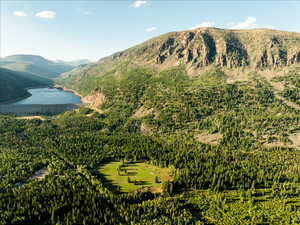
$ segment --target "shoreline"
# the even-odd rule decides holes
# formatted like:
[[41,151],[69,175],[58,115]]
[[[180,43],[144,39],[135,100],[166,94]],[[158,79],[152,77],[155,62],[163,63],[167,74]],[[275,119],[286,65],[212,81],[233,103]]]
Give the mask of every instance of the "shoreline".
[[33,95],[28,92],[28,94],[21,96],[17,98],[12,99],[4,101],[5,102],[0,102],[0,105],[7,105],[12,104],[17,102],[28,98],[32,96]]
[[34,87],[28,87],[23,89],[28,92],[26,93],[28,94],[15,98],[11,99],[1,102],[0,101],[0,105],[5,105],[12,104],[25,99],[30,97],[33,95],[29,92],[27,91],[30,89],[46,88],[51,88],[55,86],[36,86]]
[[68,92],[70,92],[80,97],[80,100],[81,104],[87,104],[89,103],[84,100],[84,96],[83,96],[74,90],[67,88],[63,86],[59,85],[58,86],[57,84],[53,86],[54,88]]
[[65,87],[57,84],[53,86],[56,87],[54,88],[60,89],[62,90],[71,92],[76,95],[80,97],[81,99],[81,104],[82,104],[87,107],[101,114],[104,112],[100,109],[97,109],[99,108],[93,106],[91,101],[86,100],[86,98],[82,95],[80,94],[76,91]]
[[28,91],[30,89],[34,89],[45,88],[56,89],[68,92],[70,92],[80,97],[80,103],[78,104],[85,104],[88,102],[84,102],[83,98],[85,98],[82,95],[73,90],[66,88],[62,86],[57,85],[53,85],[51,86],[46,86],[28,87],[23,89],[27,91],[27,93],[28,94],[15,98],[11,99],[1,102],[0,101],[0,105],[8,105],[13,104],[20,101],[28,98],[32,96],[33,95],[29,92]]

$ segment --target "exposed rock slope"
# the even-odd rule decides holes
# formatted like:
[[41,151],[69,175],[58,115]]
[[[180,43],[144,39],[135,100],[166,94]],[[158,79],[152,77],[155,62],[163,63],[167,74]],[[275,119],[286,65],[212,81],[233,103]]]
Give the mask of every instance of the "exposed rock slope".
[[228,30],[213,28],[198,28],[200,29],[168,33],[150,40],[126,50],[105,58],[100,59],[96,64],[92,64],[63,74],[61,84],[80,91],[84,96],[94,92],[100,77],[113,76],[120,79],[131,68],[142,67],[157,71],[161,71],[172,67],[183,66],[189,76],[196,76],[213,67],[219,67],[227,73],[230,77],[229,81],[245,80],[249,72],[266,70],[277,71],[300,62],[300,34],[298,33],[265,29],[243,30]]
[[129,58],[135,62],[140,63],[154,65],[158,67],[174,66],[176,65],[185,64],[190,72],[195,72],[199,68],[210,65],[215,65],[228,68],[245,67],[259,68],[270,67],[277,67],[286,66],[300,62],[300,34],[296,33],[264,29],[250,30],[226,30],[214,28],[202,28],[194,30],[170,33],[150,40],[142,44],[113,56],[113,58],[123,60],[121,59]]

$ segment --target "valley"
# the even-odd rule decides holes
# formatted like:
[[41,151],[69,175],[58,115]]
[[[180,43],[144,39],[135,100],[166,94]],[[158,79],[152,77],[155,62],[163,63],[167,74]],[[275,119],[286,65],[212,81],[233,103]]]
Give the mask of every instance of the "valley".
[[47,116],[56,115],[79,107],[81,103],[80,97],[70,92],[59,89],[47,87],[45,88],[40,88],[28,89],[25,91],[29,94],[17,101],[18,99],[11,100],[11,103],[7,102],[4,104],[0,104],[0,114],[6,115],[29,116],[40,116],[42,115]]
[[[61,62],[56,62],[49,60],[37,55],[27,55],[23,54],[21,55],[13,55],[2,58],[0,58],[0,73],[1,75],[0,80],[1,84],[0,97],[0,104],[5,104],[17,102],[21,100],[27,102],[29,97],[33,98],[32,95],[28,89],[32,89],[53,87],[54,83],[54,79],[58,77],[62,73],[69,71],[75,68],[75,66],[79,66],[89,61],[81,61],[67,62],[59,61]],[[35,103],[40,105],[40,102]]]
[[30,97],[20,101],[14,103],[14,105],[18,105],[41,104],[47,105],[52,104],[79,104],[81,103],[80,98],[81,97],[77,96],[71,92],[69,92],[54,88],[37,88],[33,89],[30,89],[26,90],[32,95]]
[[1,68],[0,69],[0,75],[1,73],[0,80],[1,84],[0,95],[0,104],[10,103],[30,97],[32,95],[26,90],[29,88],[47,87],[52,85],[52,81],[41,77],[26,73],[9,70]]
[[[67,224],[118,224],[151,225],[184,224],[188,225],[211,224],[223,225],[250,224],[300,224],[300,216],[300,141],[300,33],[264,29],[244,30],[229,30],[213,28],[199,28],[193,30],[168,33],[151,39],[143,43],[90,64],[80,66],[62,73],[51,81],[51,85],[60,89],[30,89],[33,96],[17,104],[3,106],[3,110],[15,107],[39,106],[53,108],[66,106],[64,110],[51,114],[36,112],[31,115],[4,115],[0,108],[0,185],[0,224]],[[49,101],[52,94],[65,102]],[[33,100],[37,91],[38,101]],[[28,90],[22,86],[20,90]]]

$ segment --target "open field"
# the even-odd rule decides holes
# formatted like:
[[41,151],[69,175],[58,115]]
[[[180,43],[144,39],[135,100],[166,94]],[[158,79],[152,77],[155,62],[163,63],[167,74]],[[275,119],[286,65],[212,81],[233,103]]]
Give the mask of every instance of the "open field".
[[[122,165],[122,161],[116,161],[103,165],[100,169],[100,173],[103,174],[108,181],[111,181],[112,185],[120,187],[120,192],[129,192],[137,190],[143,188],[148,188],[152,192],[162,192],[162,183],[172,179],[170,175],[172,169],[166,168],[162,168],[148,164],[144,162],[126,162],[122,168],[122,171],[118,170]],[[154,180],[158,177],[159,182],[158,183]],[[131,183],[127,182],[130,177]],[[136,184],[133,183],[136,179]]]

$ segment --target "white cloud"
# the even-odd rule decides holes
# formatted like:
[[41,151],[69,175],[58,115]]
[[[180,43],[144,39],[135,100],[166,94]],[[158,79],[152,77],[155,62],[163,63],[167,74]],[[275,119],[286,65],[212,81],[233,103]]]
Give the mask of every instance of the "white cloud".
[[15,11],[14,10],[13,15],[21,17],[25,17],[28,15],[24,12],[20,11]]
[[147,0],[137,0],[133,2],[132,7],[137,8],[138,8],[146,4],[147,4]]
[[55,18],[56,14],[56,12],[50,11],[43,11],[36,13],[35,16],[42,18],[48,19],[52,19]]
[[232,29],[247,29],[256,28],[257,26],[256,22],[257,20],[256,18],[252,17],[247,17],[247,19],[246,20],[242,22],[237,24],[237,25],[230,27]]
[[157,30],[157,27],[150,27],[145,30],[147,32],[152,32]]
[[215,24],[215,22],[211,21],[205,21],[201,23],[196,25],[197,26],[195,26],[189,29],[195,29],[203,27],[213,27]]
[[229,23],[226,25],[230,27],[230,29],[247,29],[262,28],[275,29],[275,26],[271,25],[260,25],[256,24],[257,20],[256,18],[252,17],[247,17],[247,18],[244,22],[238,23]]

